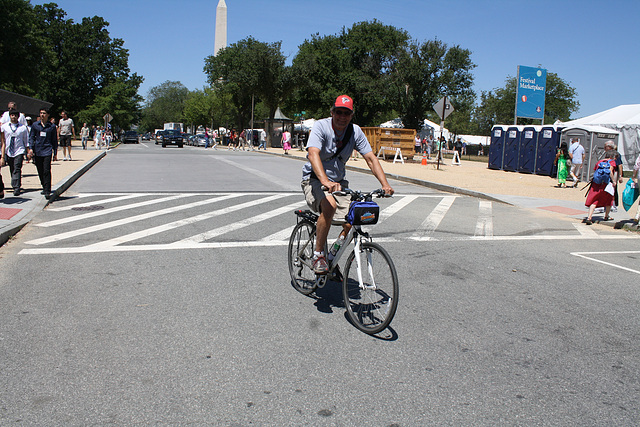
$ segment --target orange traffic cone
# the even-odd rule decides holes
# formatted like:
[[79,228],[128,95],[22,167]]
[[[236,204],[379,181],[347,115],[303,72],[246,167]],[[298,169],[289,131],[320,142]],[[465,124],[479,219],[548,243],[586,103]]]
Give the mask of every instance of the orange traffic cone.
[[422,158],[421,165],[427,165],[427,160],[426,153],[423,152],[423,156]]

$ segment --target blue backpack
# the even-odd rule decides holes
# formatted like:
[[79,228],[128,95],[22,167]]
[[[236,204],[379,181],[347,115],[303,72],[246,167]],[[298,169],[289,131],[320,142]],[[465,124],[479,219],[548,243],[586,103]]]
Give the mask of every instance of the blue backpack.
[[609,161],[601,161],[598,165],[594,173],[593,178],[593,182],[597,184],[608,184],[610,181],[610,174],[611,170]]

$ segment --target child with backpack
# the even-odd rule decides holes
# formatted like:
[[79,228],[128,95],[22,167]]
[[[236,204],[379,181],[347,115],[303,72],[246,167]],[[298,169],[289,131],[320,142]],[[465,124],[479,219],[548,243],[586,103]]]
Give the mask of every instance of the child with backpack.
[[558,150],[554,164],[557,164],[557,171],[558,185],[555,186],[558,188],[566,187],[566,181],[569,174],[571,158],[568,152],[566,143],[562,143]]
[[594,168],[594,172],[585,204],[589,209],[588,217],[583,222],[590,226],[593,223],[592,218],[594,212],[597,207],[605,207],[605,213],[604,221],[611,220],[609,216],[614,200],[613,194],[616,183],[614,177],[616,164],[615,159],[618,154],[616,150],[609,150],[605,152],[605,158],[597,162]]

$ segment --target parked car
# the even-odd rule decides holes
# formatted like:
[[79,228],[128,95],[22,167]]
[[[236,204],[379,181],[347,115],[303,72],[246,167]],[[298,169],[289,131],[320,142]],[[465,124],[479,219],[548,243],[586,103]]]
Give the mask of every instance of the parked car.
[[178,130],[169,129],[171,130],[163,130],[161,137],[161,142],[163,149],[168,145],[176,145],[180,148],[182,148],[184,143],[182,133]]
[[196,146],[204,147],[206,144],[206,136],[202,134],[199,134],[194,136],[193,145]]
[[127,143],[138,143],[139,141],[139,137],[136,131],[126,131],[123,136],[122,138],[122,142],[126,144]]

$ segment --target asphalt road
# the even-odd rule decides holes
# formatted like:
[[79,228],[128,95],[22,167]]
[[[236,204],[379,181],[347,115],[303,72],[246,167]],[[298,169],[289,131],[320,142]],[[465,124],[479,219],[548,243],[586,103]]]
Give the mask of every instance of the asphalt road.
[[[301,161],[263,154],[156,146],[146,143],[114,149],[0,251],[0,424],[44,425],[149,424],[278,425],[637,425],[640,421],[638,237],[598,226],[587,228],[559,216],[393,182],[397,197],[378,201],[391,215],[371,230],[395,260],[400,282],[400,306],[390,328],[374,338],[358,331],[346,321],[339,285],[330,283],[311,298],[297,293],[289,283],[285,244],[302,199],[299,186]],[[374,189],[377,182],[370,175],[349,172],[352,189]]]

